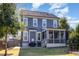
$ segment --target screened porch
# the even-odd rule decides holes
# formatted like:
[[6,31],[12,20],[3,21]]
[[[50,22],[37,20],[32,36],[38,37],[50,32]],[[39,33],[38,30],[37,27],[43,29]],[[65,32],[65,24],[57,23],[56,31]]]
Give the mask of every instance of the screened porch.
[[66,44],[66,30],[64,29],[49,29],[47,30],[42,32],[42,43],[43,45],[52,44],[59,44],[57,45],[62,44]]

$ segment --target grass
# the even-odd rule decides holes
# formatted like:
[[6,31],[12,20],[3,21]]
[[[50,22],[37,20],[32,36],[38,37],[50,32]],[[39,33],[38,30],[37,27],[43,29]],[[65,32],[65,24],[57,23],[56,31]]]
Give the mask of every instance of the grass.
[[45,56],[58,55],[66,55],[67,53],[67,48],[65,47],[63,48],[21,48],[20,51],[20,56]]
[[[20,56],[18,55],[23,56],[56,56],[54,55],[63,56],[79,56],[79,55],[75,54],[67,54],[67,48],[18,48],[12,47],[14,48],[9,48],[8,50],[8,54],[6,55],[11,56]],[[5,51],[4,50],[0,50],[0,56],[3,56]]]

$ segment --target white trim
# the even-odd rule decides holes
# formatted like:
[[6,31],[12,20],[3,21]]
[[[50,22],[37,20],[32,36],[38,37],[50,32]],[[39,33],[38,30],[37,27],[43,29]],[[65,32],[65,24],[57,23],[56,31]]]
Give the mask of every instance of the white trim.
[[[33,27],[38,27],[38,19],[37,18],[33,18],[33,23]],[[35,22],[36,24],[35,26],[34,24]]]
[[47,47],[59,47],[66,46],[66,44],[64,43],[57,43],[51,44],[53,43],[47,43]]
[[59,31],[59,38],[59,42],[62,42],[60,40],[62,39],[61,36],[61,31]]
[[66,39],[65,33],[66,33],[64,30],[64,39]]
[[46,36],[47,34],[47,39],[49,39],[49,31],[47,29],[46,33],[47,31]]
[[[23,41],[28,41],[28,35],[28,31],[23,31]],[[27,40],[24,39],[24,36],[27,36]],[[24,32],[27,33],[27,35],[24,35]]]
[[57,24],[58,26],[57,20],[53,20],[53,28],[57,28]]
[[34,31],[35,33],[36,31],[36,42],[37,40],[37,30],[29,30],[29,43],[30,41],[30,32]]
[[54,35],[55,35],[54,30],[53,29],[53,44],[55,39]]

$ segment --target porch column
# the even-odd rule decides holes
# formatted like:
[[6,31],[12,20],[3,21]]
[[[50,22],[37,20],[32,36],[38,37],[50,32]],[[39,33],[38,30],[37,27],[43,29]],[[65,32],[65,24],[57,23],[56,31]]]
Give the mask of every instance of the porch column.
[[59,31],[59,38],[59,42],[62,42],[60,40],[62,39],[61,36],[61,31]]
[[47,39],[49,39],[49,30],[46,31]]
[[64,42],[66,42],[66,35],[65,37],[66,32],[64,30],[64,38],[63,36]]
[[64,39],[66,39],[65,35],[66,33],[64,30]]
[[48,42],[49,38],[49,30],[46,31],[46,35],[47,37],[46,42]]
[[53,44],[54,42],[54,29],[53,31]]

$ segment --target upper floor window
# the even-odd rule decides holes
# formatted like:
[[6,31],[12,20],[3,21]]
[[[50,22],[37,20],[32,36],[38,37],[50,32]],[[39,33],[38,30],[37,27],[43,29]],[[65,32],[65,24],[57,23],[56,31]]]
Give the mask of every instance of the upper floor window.
[[58,27],[57,22],[57,20],[53,20],[53,27],[56,28]]
[[47,27],[47,21],[48,20],[44,19],[42,21],[42,27],[45,28]]
[[28,18],[23,18],[23,19],[25,26],[28,26]]
[[38,20],[35,18],[33,18],[33,26],[36,27],[38,26]]

